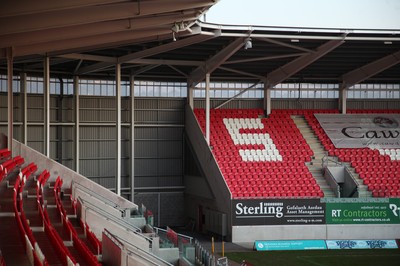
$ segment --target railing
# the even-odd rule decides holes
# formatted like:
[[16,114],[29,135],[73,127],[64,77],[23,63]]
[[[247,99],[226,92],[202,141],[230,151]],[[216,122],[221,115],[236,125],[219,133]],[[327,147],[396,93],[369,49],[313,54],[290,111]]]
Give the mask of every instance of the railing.
[[[175,247],[179,249],[179,253],[182,254],[180,255],[185,254],[185,249],[190,246],[193,246],[194,240],[192,237],[177,233],[175,231],[168,229],[166,230],[161,228],[155,227],[152,228],[155,230],[155,234],[160,237],[160,244],[160,248],[170,248]],[[161,243],[162,240],[163,243]]]
[[87,209],[95,211],[95,212],[100,214],[105,218],[112,221],[114,223],[121,226],[126,228],[126,230],[132,232],[136,234],[139,234],[144,238],[151,242],[152,240],[143,235],[142,234],[142,229],[139,228],[123,219],[118,219],[114,216],[105,211],[99,207],[85,200],[80,197],[78,197],[77,201],[80,201],[82,205],[86,207]]
[[329,162],[331,162],[338,166],[342,166],[342,162],[340,162],[336,160],[330,159],[327,153],[325,153],[323,157],[321,159],[321,165],[323,169],[327,167],[329,164]]
[[122,252],[129,256],[133,255],[133,254],[141,259],[145,260],[148,264],[149,265],[163,265],[172,266],[174,265],[158,257],[151,253],[141,249],[139,247],[133,246],[129,243],[122,239],[114,235],[106,229],[104,229],[103,233],[119,248],[120,248]]
[[72,193],[72,194],[75,198],[76,192],[76,190],[79,189],[91,195],[95,198],[96,198],[106,205],[107,205],[119,211],[123,217],[125,216],[126,212],[126,210],[131,210],[128,208],[123,208],[118,205],[114,202],[103,196],[96,193],[96,191],[89,189],[88,188],[81,185],[80,183],[72,181],[71,183]]
[[[197,265],[212,266],[218,265],[218,261],[217,258],[202,246],[199,241],[196,240],[195,243],[195,254],[196,260],[195,264]],[[223,265],[225,264],[220,264]]]

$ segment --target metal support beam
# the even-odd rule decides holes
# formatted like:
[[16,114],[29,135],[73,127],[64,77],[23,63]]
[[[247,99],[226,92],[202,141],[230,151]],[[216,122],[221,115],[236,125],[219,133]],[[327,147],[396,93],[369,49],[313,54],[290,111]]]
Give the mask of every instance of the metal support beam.
[[[277,44],[277,45],[293,49],[309,53],[314,53],[314,51],[309,49],[298,46],[291,44],[286,43],[284,42],[269,38],[257,38],[257,39],[270,43]],[[293,39],[296,39],[294,36]]]
[[216,69],[226,61],[241,48],[242,48],[244,43],[250,38],[248,37],[246,38],[238,38],[232,42],[220,51],[213,57],[208,60],[201,66],[195,69],[190,75],[191,86],[195,86],[205,78],[206,74],[212,73]]
[[400,63],[400,51],[397,52],[384,57],[347,73],[342,76],[342,85],[348,88],[369,78],[391,67]]
[[[56,155],[55,155],[58,159],[57,161],[61,164],[63,164],[63,125],[59,125],[55,127],[56,129],[56,137],[58,140],[56,144]],[[58,122],[62,122],[63,120],[63,108],[64,88],[64,83],[63,79],[60,77],[58,78],[60,85],[60,95],[58,95],[57,100],[57,105],[56,118]]]
[[118,60],[119,63],[128,63],[135,62],[136,59],[144,58],[174,50],[188,46],[193,44],[197,44],[214,38],[220,35],[219,31],[214,33],[215,34],[205,35],[200,34],[195,36],[189,37],[157,46],[147,49],[134,53],[119,57]]
[[23,123],[23,143],[26,145],[28,145],[28,114],[27,109],[28,105],[27,88],[27,74],[24,72],[20,74],[20,84],[21,92],[23,95],[22,105],[23,111],[23,119],[22,117]]
[[74,76],[73,83],[74,95],[75,123],[75,170],[78,174],[80,171],[80,119],[79,114],[80,116],[80,111],[79,88],[79,76]]
[[339,46],[344,43],[344,36],[343,39],[337,40],[332,40],[327,42],[316,49],[315,53],[312,53],[304,55],[271,72],[267,76],[267,86],[271,88],[284,81],[293,75],[306,67],[325,55]]
[[236,64],[253,62],[262,61],[266,61],[279,59],[286,58],[297,57],[302,56],[307,54],[305,53],[295,53],[291,54],[288,54],[278,55],[259,57],[251,58],[247,58],[236,60],[231,60],[227,61],[222,65]]
[[121,67],[120,63],[115,65],[116,87],[116,121],[116,194],[120,196],[121,194],[121,158],[122,160],[121,151]]
[[166,65],[169,67],[174,70],[178,73],[182,75],[183,77],[188,78],[188,75],[182,71],[175,67],[171,65]]
[[219,69],[238,74],[242,76],[247,76],[256,78],[261,80],[265,79],[265,77],[257,75],[247,72],[237,70],[230,68],[220,66]]
[[249,87],[245,89],[244,89],[240,92],[229,99],[222,103],[216,107],[214,108],[217,109],[218,109],[227,104],[238,97],[246,92],[251,89],[257,86],[261,81],[259,81],[255,83]]
[[[220,34],[216,34],[212,35],[198,35],[179,40],[174,42],[170,42],[162,45],[157,46],[137,52],[122,56],[117,59],[117,63],[135,63],[135,59],[136,60],[177,49],[208,40],[216,37]],[[113,65],[112,63],[108,62],[101,62],[85,67],[81,68],[78,72],[78,74],[85,74],[103,69]]]
[[194,88],[190,86],[189,82],[188,80],[187,87],[187,102],[192,109],[193,111],[194,107]]
[[8,93],[7,97],[8,103],[8,121],[7,144],[7,148],[12,152],[13,130],[13,77],[13,47],[12,49],[11,47],[7,49],[7,83]]
[[130,105],[131,127],[130,135],[131,145],[130,151],[131,155],[131,172],[130,176],[131,184],[131,201],[134,202],[135,182],[135,115],[134,94],[134,77],[132,74],[130,77],[130,94],[131,98]]
[[346,114],[347,110],[347,94],[348,88],[346,87],[341,87],[339,90],[339,107],[341,111],[342,114]]
[[206,108],[205,112],[206,120],[206,141],[209,146],[210,146],[210,91],[209,93],[210,87],[210,73],[207,73],[206,76],[206,88],[205,92]]
[[264,109],[267,116],[271,114],[271,89],[265,82],[264,84]]
[[137,75],[139,75],[146,72],[151,70],[152,69],[159,67],[161,65],[147,65],[149,66],[145,66],[139,69],[132,74]]
[[44,59],[44,75],[43,79],[44,95],[44,145],[44,154],[48,157],[50,157],[50,60],[48,56],[47,55]]

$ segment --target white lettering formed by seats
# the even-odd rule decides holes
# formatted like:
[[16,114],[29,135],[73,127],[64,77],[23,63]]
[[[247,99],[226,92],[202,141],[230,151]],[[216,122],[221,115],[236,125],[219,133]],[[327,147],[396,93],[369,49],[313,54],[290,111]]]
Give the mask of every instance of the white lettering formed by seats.
[[400,160],[400,149],[378,149],[378,151],[379,151],[381,155],[387,155],[391,157],[389,158],[393,161],[396,160]]
[[224,118],[223,121],[235,145],[264,145],[264,149],[240,149],[239,152],[241,157],[243,161],[258,161],[262,162],[273,161],[282,161],[282,157],[279,152],[268,133],[263,133],[245,134],[239,133],[240,129],[262,129],[265,127],[262,123],[260,118]]

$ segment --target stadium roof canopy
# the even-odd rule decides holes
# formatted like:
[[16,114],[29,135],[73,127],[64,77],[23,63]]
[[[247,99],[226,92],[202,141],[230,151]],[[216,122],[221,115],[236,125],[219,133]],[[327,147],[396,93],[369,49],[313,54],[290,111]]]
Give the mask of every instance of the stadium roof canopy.
[[148,0],[134,1],[112,0],[82,0],[60,1],[44,0],[39,2],[25,1],[23,6],[19,1],[9,1],[0,2],[0,71],[5,72],[7,68],[7,55],[13,55],[14,69],[39,74],[43,72],[43,57],[47,55],[50,59],[50,70],[53,75],[68,76],[73,75],[99,77],[114,77],[116,63],[121,63],[123,77],[134,75],[136,79],[182,81],[188,81],[195,84],[202,81],[206,73],[210,73],[213,80],[235,80],[262,81],[272,86],[282,82],[327,83],[342,83],[348,86],[358,83],[400,83],[400,30],[372,30],[297,28],[257,26],[223,25],[204,23],[197,19],[216,2],[209,0]]

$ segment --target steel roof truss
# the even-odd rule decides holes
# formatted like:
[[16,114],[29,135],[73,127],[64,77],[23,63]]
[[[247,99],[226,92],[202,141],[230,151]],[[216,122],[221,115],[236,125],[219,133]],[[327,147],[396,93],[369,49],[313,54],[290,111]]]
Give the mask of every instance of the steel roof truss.
[[[134,53],[129,54],[124,56],[122,56],[117,59],[118,63],[135,63],[135,60],[147,57],[169,51],[177,49],[193,44],[208,40],[217,36],[217,34],[213,35],[198,35],[179,40],[174,42],[172,41],[168,43]],[[77,74],[82,75],[80,74],[85,74],[96,71],[102,69],[106,65],[105,62],[100,62],[87,67],[81,68]],[[112,63],[107,63],[110,64]]]
[[344,43],[344,39],[340,40],[332,40],[325,43],[317,48],[314,53],[307,54],[302,56],[271,72],[267,76],[267,87],[271,88],[291,77],[293,75],[306,67],[325,55],[339,46]]
[[400,63],[400,51],[386,56],[368,64],[361,67],[353,70],[347,73],[342,76],[342,86],[347,88],[359,83],[391,67]]
[[202,81],[207,73],[211,73],[221,65],[227,60],[241,48],[242,48],[245,42],[251,38],[248,37],[246,38],[238,38],[232,42],[220,51],[214,56],[206,61],[203,65],[195,69],[190,75],[190,80],[193,86]]
[[[273,40],[275,39],[265,38],[257,38],[257,39],[270,43],[276,44],[280,46],[291,48],[297,50],[298,50],[309,53],[313,53],[316,51],[305,48],[291,44],[285,43],[281,41]],[[296,39],[296,37],[293,37],[293,39]]]
[[230,72],[246,76],[253,77],[258,79],[263,80],[266,78],[255,74],[254,74],[247,72],[237,70],[230,68],[220,66],[220,67],[217,68],[223,70]]
[[262,61],[266,61],[278,59],[294,57],[297,57],[302,56],[307,54],[305,53],[295,53],[291,54],[287,54],[270,56],[260,57],[244,59],[236,60],[230,60],[223,63],[223,65],[232,64],[244,63],[251,62]]

